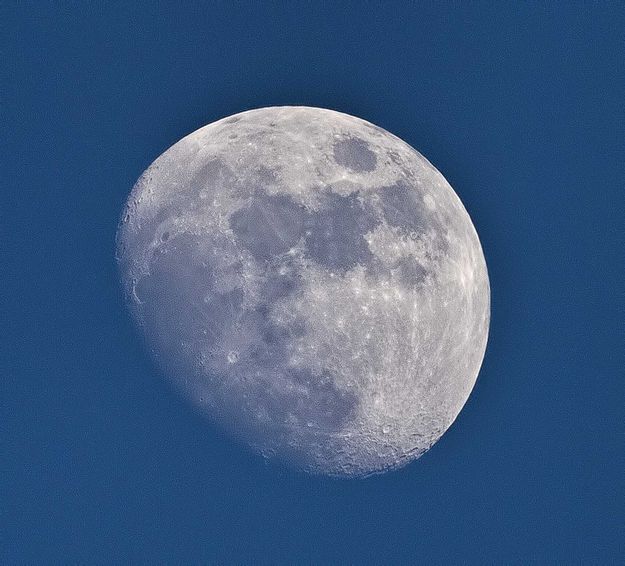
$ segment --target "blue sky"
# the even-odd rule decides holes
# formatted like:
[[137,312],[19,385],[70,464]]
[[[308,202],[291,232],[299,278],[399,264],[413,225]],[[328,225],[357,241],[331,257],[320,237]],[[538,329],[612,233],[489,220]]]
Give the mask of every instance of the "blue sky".
[[[5,3],[0,8],[0,122],[2,126],[2,309],[1,372],[0,559],[3,563],[94,563],[617,564],[625,554],[624,345],[623,329],[625,14],[622,3],[293,2],[131,3]],[[157,376],[137,338],[123,305],[114,262],[114,238],[119,212],[136,178],[165,148],[204,124],[246,109],[279,104],[319,105],[362,117],[395,133],[423,153],[448,179],[465,204],[480,235],[491,278],[492,314],[490,340],[478,384],[456,423],[422,459],[397,472],[358,482],[313,478],[270,466],[240,448],[188,409]]]

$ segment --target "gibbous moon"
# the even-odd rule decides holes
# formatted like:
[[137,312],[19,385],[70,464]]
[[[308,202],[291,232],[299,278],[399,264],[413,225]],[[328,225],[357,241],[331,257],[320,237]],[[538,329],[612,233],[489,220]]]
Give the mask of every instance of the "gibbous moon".
[[489,324],[490,294],[486,264],[475,229],[462,203],[441,174],[419,153],[391,133],[363,120],[331,110],[306,107],[270,107],[244,112],[207,125],[182,139],[159,157],[138,180],[128,200],[117,234],[117,258],[128,304],[155,360],[180,393],[211,420],[259,452],[307,472],[348,477],[366,476],[403,466],[429,449],[453,423],[474,386],[485,350]]

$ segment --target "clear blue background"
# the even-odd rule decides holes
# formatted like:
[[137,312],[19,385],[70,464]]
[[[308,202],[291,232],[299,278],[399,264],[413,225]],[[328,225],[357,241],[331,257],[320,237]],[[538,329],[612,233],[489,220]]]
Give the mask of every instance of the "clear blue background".
[[[625,12],[623,2],[483,3],[435,2],[191,3],[29,3],[5,1],[0,9],[1,232],[2,289],[0,562],[7,563],[228,563],[621,564],[625,553],[625,420],[623,304],[624,197]],[[138,175],[166,148],[191,131],[224,116],[255,107],[285,104],[320,105],[363,117],[400,136],[427,156],[445,175],[465,203],[481,237],[491,276],[492,318],[490,341],[479,381],[459,419],[427,455],[401,471],[359,482],[307,477],[269,465],[234,444],[187,408],[154,373],[124,310],[113,257],[116,225],[123,202]]]

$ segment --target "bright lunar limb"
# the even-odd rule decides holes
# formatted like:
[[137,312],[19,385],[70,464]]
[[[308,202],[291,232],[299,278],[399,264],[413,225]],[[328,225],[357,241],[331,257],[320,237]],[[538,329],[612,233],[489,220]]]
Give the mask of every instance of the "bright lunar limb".
[[277,458],[307,472],[350,477],[364,476],[397,468],[420,456],[437,441],[458,415],[473,388],[484,354],[489,326],[490,296],[487,269],[476,231],[463,205],[443,176],[420,154],[397,137],[361,119],[330,110],[306,107],[271,107],[244,112],[207,125],[176,143],[148,168],[132,190],[118,230],[117,257],[128,304],[158,364],[183,395],[210,418],[265,456]]

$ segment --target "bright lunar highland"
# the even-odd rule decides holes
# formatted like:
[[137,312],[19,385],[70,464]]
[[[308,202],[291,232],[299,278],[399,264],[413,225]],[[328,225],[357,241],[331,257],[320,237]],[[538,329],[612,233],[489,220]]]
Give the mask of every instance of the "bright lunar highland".
[[311,473],[357,477],[397,468],[420,456],[437,441],[456,418],[474,386],[485,350],[489,326],[490,296],[487,269],[478,237],[464,206],[441,174],[419,153],[397,137],[364,120],[330,110],[306,107],[271,107],[244,112],[207,125],[174,144],[145,171],[132,190],[117,233],[117,258],[128,303],[157,363],[180,392],[203,413],[257,451]]

